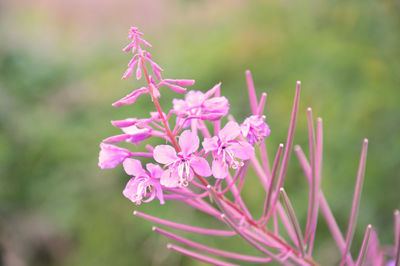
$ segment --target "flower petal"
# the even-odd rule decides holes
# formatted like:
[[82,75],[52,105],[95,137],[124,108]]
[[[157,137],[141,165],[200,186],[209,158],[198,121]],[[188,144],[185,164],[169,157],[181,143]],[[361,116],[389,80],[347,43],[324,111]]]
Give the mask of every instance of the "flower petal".
[[235,139],[240,133],[240,127],[237,122],[229,121],[219,133],[219,136],[221,140],[223,140],[227,141]]
[[140,161],[135,159],[129,158],[123,162],[123,166],[125,171],[128,175],[135,176],[140,176],[144,174],[145,172],[142,166]]
[[162,188],[160,184],[158,183],[154,183],[153,186],[154,186],[156,191],[156,195],[160,202],[160,204],[165,204],[165,202],[163,196]]
[[148,163],[147,165],[146,163],[146,168],[148,171],[151,177],[157,179],[161,178],[161,176],[163,172],[162,168],[158,165],[150,163]]
[[116,143],[129,139],[131,136],[128,134],[122,134],[118,135],[112,136],[103,140],[103,142],[112,143]]
[[212,173],[212,172],[208,163],[204,158],[200,157],[195,157],[190,161],[190,165],[197,174],[203,177],[207,177],[211,175]]
[[196,152],[199,146],[199,140],[198,135],[189,130],[186,130],[180,135],[179,140],[179,145],[181,149],[183,154],[186,156]]
[[218,179],[224,179],[228,174],[228,168],[226,164],[225,165],[221,163],[221,162],[217,160],[213,160],[212,165],[212,172],[214,177]]
[[178,183],[179,179],[178,174],[176,170],[172,168],[170,168],[163,172],[163,173],[160,180],[161,185],[165,186],[166,187],[172,187],[170,188],[178,187],[179,184]]
[[101,150],[99,154],[99,160],[98,164],[101,169],[112,168],[116,167],[118,164],[122,162],[129,157],[130,157],[131,152],[128,150],[114,145],[103,143],[100,144]]
[[122,192],[124,196],[133,202],[137,204],[139,204],[141,203],[142,195],[137,193],[139,192],[137,191],[140,181],[136,180],[136,178],[131,178],[126,185],[126,186]]
[[233,152],[234,156],[238,158],[243,160],[247,160],[254,156],[254,150],[253,146],[246,142],[238,142],[240,143],[235,143],[229,146],[229,149]]
[[206,153],[212,151],[214,151],[218,149],[218,137],[215,136],[211,138],[205,138],[203,142],[202,143],[204,149]]
[[153,152],[154,159],[159,163],[164,164],[168,164],[178,159],[175,149],[171,146],[167,145],[159,145],[157,146],[156,146]]

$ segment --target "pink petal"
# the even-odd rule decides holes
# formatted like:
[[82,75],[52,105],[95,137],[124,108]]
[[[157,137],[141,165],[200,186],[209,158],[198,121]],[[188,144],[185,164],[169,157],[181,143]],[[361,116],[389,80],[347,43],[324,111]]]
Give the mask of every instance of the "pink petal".
[[133,74],[133,67],[129,67],[125,72],[122,77],[121,79],[125,79],[129,77]]
[[125,48],[124,46],[123,51],[127,52],[132,49],[135,43],[133,42],[129,43]]
[[229,102],[226,97],[221,96],[223,97],[216,97],[206,100],[203,104],[204,111],[210,113],[222,113],[223,115],[224,116],[228,114],[230,105],[229,106]]
[[219,133],[219,136],[221,140],[223,140],[227,141],[235,139],[240,133],[240,128],[237,122],[229,121]]
[[179,146],[181,147],[182,151],[182,153],[186,156],[195,152],[196,152],[199,146],[199,139],[197,135],[189,130],[186,130],[180,135],[179,140]]
[[121,128],[124,133],[126,134],[133,135],[149,133],[150,130],[147,128],[139,128],[134,125],[131,126],[127,127],[125,127]]
[[205,138],[203,142],[202,143],[204,149],[206,153],[212,151],[217,150],[218,148],[218,137],[215,136],[211,138]]
[[177,84],[177,85],[185,87],[194,85],[195,81],[194,80],[182,79],[164,79],[165,82]]
[[128,175],[135,176],[139,176],[143,175],[145,171],[144,170],[142,167],[141,162],[138,160],[130,158],[128,158],[123,162],[123,166],[125,171]]
[[163,172],[162,168],[158,165],[150,163],[148,163],[147,165],[146,163],[146,168],[150,174],[151,177],[157,179],[161,178]]
[[118,107],[124,105],[129,105],[135,102],[138,97],[143,94],[148,92],[148,89],[144,87],[134,91],[123,98],[112,104],[113,106]]
[[173,102],[173,109],[179,113],[179,114],[183,115],[186,113],[187,105],[186,107],[186,102],[184,100],[180,99],[174,99]]
[[163,196],[162,189],[160,184],[156,183],[157,184],[152,184],[154,185],[156,189],[155,188],[156,192],[156,195],[160,202],[160,204],[165,204],[165,202]]
[[247,160],[254,156],[254,150],[253,146],[246,142],[241,142],[239,143],[235,143],[229,146],[229,149],[233,151],[234,156],[238,158],[243,160]]
[[104,141],[103,139],[103,142],[112,143],[116,143],[129,139],[131,136],[127,134],[122,134],[118,135],[112,136],[108,138],[107,137]]
[[227,165],[224,165],[220,163],[221,162],[217,160],[213,160],[212,165],[212,172],[214,177],[218,179],[224,179],[228,174],[228,169]]
[[163,85],[168,87],[178,93],[184,93],[186,92],[186,88],[181,87],[181,86],[170,84],[166,82],[161,82],[160,85]]
[[160,145],[156,146],[153,152],[154,158],[158,163],[165,164],[169,164],[173,162],[178,159],[175,149],[171,146],[167,145]]
[[212,172],[208,163],[204,158],[200,157],[196,157],[190,161],[190,165],[197,174],[203,177],[207,177],[211,175],[212,173]]
[[133,201],[133,197],[136,196],[137,192],[137,188],[139,183],[137,182],[135,182],[135,178],[131,178],[126,185],[126,186],[122,192],[124,196],[130,200],[135,203],[140,204],[140,202]]
[[166,187],[172,187],[170,188],[178,187],[178,180],[179,178],[176,170],[172,168],[170,168],[163,172],[163,173],[160,180],[160,184]]
[[195,91],[191,90],[185,96],[185,100],[188,107],[189,108],[195,107],[199,107],[203,104],[205,99],[205,95],[203,92],[199,91]]
[[123,162],[126,158],[130,157],[131,152],[128,150],[114,145],[103,143],[101,143],[100,146],[101,150],[99,154],[99,160],[98,164],[101,169],[112,168],[116,167],[119,163]]
[[111,121],[112,125],[116,127],[122,128],[123,127],[128,127],[134,125],[138,122],[138,119],[134,118],[126,118],[128,119],[121,120],[117,120]]

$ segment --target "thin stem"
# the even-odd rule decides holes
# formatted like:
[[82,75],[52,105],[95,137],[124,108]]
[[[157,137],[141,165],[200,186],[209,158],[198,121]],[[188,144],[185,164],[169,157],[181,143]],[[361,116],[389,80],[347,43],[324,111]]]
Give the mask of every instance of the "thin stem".
[[224,214],[222,214],[221,217],[231,229],[235,231],[238,235],[248,243],[254,247],[262,253],[267,255],[274,259],[275,260],[281,262],[281,259],[274,254],[268,250],[264,248],[260,245],[250,238],[245,234]]
[[262,224],[264,225],[268,222],[268,218],[267,217],[271,215],[271,213],[267,216],[270,206],[273,190],[275,183],[277,172],[281,158],[281,153],[284,146],[283,144],[280,144],[277,151],[274,162],[270,180],[267,193],[266,194],[266,200],[265,200],[263,216],[261,220],[261,221],[264,220]]
[[394,212],[395,222],[395,227],[394,225],[395,231],[394,229],[395,233],[395,266],[400,266],[400,214],[399,210],[397,210]]
[[311,182],[310,191],[309,206],[308,210],[306,226],[305,235],[305,243],[307,243],[310,236],[312,234],[311,229],[311,222],[313,218],[314,205],[316,204],[316,170],[315,172],[316,164],[316,143],[314,127],[312,113],[312,109],[308,107],[307,112],[308,123],[309,141],[309,149],[311,168],[311,177],[312,175]]
[[152,89],[152,83],[151,83],[149,75],[145,65],[145,60],[141,57],[140,56],[141,63],[142,61],[141,66],[143,70],[150,92],[150,94],[161,119],[161,121],[165,128],[167,135],[169,138],[174,147],[177,151],[180,151],[180,148],[177,142],[175,137],[172,133],[170,129],[169,125],[165,117],[157,98],[155,97],[154,96]]
[[352,208],[350,216],[350,219],[347,231],[345,251],[343,253],[343,257],[341,262],[341,266],[343,266],[346,258],[347,252],[349,252],[354,234],[356,223],[360,201],[362,188],[364,179],[366,159],[367,154],[368,140],[364,139],[361,155],[358,172],[355,190],[353,200]]
[[193,233],[206,235],[219,236],[231,236],[235,235],[235,232],[223,230],[209,229],[196,227],[182,224],[173,222],[155,217],[152,216],[147,214],[136,211],[133,212],[134,215],[149,221],[152,222],[183,231],[191,232]]
[[248,90],[249,97],[251,109],[253,114],[256,114],[257,110],[257,98],[253,80],[251,74],[252,73],[248,70],[244,73],[246,74],[246,78]]
[[369,242],[372,226],[370,225],[368,225],[366,229],[366,230],[363,241],[358,258],[355,265],[358,266],[362,266],[365,258],[366,252],[368,249]]
[[315,237],[316,233],[316,229],[318,220],[319,202],[321,191],[322,169],[323,138],[322,119],[318,117],[317,122],[317,131],[315,155],[315,188],[314,186],[315,192],[315,202],[314,207],[312,212],[312,216],[310,228],[310,236],[308,248],[308,255],[311,256],[314,244]]
[[[342,234],[340,229],[331,210],[323,192],[324,191],[320,191],[319,203],[320,205],[321,211],[334,239],[337,246],[339,250],[343,253],[345,248],[345,241]],[[308,161],[305,155],[300,146],[296,145],[295,150],[297,156],[306,178],[308,182],[311,182],[311,169]],[[352,265],[353,261],[350,254],[348,254],[346,259],[349,264]]]
[[236,264],[234,264],[223,261],[213,258],[194,252],[172,244],[168,244],[167,247],[167,248],[183,254],[183,255],[208,263],[212,265],[229,266],[239,266]]
[[187,239],[179,236],[170,232],[160,229],[156,227],[153,227],[152,230],[178,242],[193,248],[213,254],[219,256],[232,259],[257,263],[266,263],[270,261],[272,260],[269,258],[265,258],[245,255],[222,250],[206,246]]
[[291,222],[296,234],[297,239],[298,247],[300,250],[302,257],[306,256],[305,255],[305,251],[303,243],[304,242],[302,233],[298,221],[291,203],[284,189],[285,188],[280,188],[280,193],[282,198]]
[[[286,174],[291,153],[293,142],[295,128],[297,119],[299,103],[301,84],[299,80],[296,84],[296,90],[295,95],[292,112],[287,139],[286,142],[285,149],[282,162],[278,180],[277,187],[278,189],[283,186],[284,181]],[[276,191],[273,202],[272,203],[271,211],[273,212],[274,209],[278,199],[278,191]]]

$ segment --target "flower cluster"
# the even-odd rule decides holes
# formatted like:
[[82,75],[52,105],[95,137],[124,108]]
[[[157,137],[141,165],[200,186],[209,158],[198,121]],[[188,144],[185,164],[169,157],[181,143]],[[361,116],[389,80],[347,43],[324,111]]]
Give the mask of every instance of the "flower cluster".
[[[230,106],[227,98],[221,95],[221,82],[205,92],[192,90],[187,92],[186,87],[195,85],[192,79],[163,79],[161,74],[163,70],[142,46],[151,47],[137,27],[131,27],[129,34],[130,43],[122,50],[134,53],[122,80],[135,74],[138,80],[144,77],[147,85],[136,90],[111,105],[116,107],[134,104],[139,95],[149,95],[156,109],[146,118],[129,118],[111,121],[112,125],[122,130],[122,134],[108,137],[100,144],[99,167],[103,169],[117,167],[120,163],[131,178],[123,191],[123,195],[137,205],[157,198],[162,205],[168,200],[178,200],[214,217],[228,226],[229,230],[206,229],[165,220],[135,211],[135,215],[160,225],[194,233],[216,236],[239,236],[263,255],[253,256],[225,251],[200,244],[155,227],[154,231],[196,250],[227,259],[257,263],[266,263],[273,260],[285,265],[318,265],[312,257],[319,211],[321,212],[336,243],[341,256],[341,265],[400,265],[400,211],[395,211],[395,243],[394,248],[384,250],[380,245],[376,232],[371,225],[367,227],[358,257],[354,261],[350,251],[360,200],[365,169],[368,141],[364,139],[356,183],[353,203],[346,235],[343,235],[321,190],[322,154],[322,119],[318,118],[315,131],[310,107],[307,111],[308,117],[310,160],[305,155],[299,145],[294,148],[310,188],[308,213],[304,232],[302,231],[289,199],[283,187],[292,149],[300,96],[300,82],[297,83],[289,129],[285,145],[279,145],[271,168],[265,140],[271,133],[263,114],[266,97],[264,92],[258,101],[250,71],[246,73],[250,104],[252,114],[240,124],[228,114]],[[244,202],[241,191],[250,164],[266,192],[263,213],[255,220]],[[215,265],[236,265],[169,243],[168,248],[193,258]],[[161,86],[166,86],[178,93],[186,93],[182,99],[173,99],[171,111],[164,112],[158,100]],[[133,149],[148,138],[161,145],[146,145],[146,151],[134,151],[114,145],[123,141],[134,144]],[[141,162],[143,158],[153,161],[144,169]],[[284,237],[279,231],[280,223],[286,232]],[[222,121],[226,116],[228,121]],[[282,203],[277,199],[282,198]]]
[[[179,93],[186,92],[186,87],[194,85],[194,81],[189,79],[163,79],[161,75],[162,69],[158,64],[153,61],[150,53],[141,46],[152,47],[149,43],[142,38],[143,34],[135,27],[131,27],[128,38],[132,41],[123,50],[134,54],[122,79],[128,78],[136,70],[136,77],[139,81],[144,75],[148,85],[138,89],[114,103],[115,107],[134,104],[135,100],[142,94],[149,94],[156,105],[157,112],[152,112],[148,118],[127,118],[123,120],[111,121],[112,125],[121,129],[123,133],[104,139],[100,146],[99,166],[103,168],[113,168],[122,163],[127,174],[134,177],[128,182],[123,194],[134,203],[139,204],[143,201],[147,202],[157,197],[163,205],[164,201],[163,191],[172,188],[185,188],[193,181],[194,177],[208,177],[212,175],[217,179],[224,179],[230,174],[229,169],[237,169],[243,166],[243,161],[248,160],[254,155],[254,144],[268,136],[269,132],[268,125],[264,122],[265,116],[251,116],[241,125],[233,121],[229,121],[222,130],[215,130],[215,136],[211,136],[208,132],[206,122],[218,123],[228,114],[230,105],[226,97],[220,96],[221,82],[206,92],[191,90],[186,93],[183,99],[173,99],[173,108],[165,114],[161,109],[156,98],[160,98],[159,86],[166,86]],[[158,145],[145,153],[131,152],[130,150],[113,145],[123,141],[137,145],[150,137],[168,141],[172,145]],[[141,156],[152,158],[164,167],[154,164],[147,164],[147,171],[143,170],[139,160],[132,158]],[[170,116],[176,116],[174,130],[170,128]],[[204,138],[200,147],[200,132],[206,133]],[[147,70],[147,63],[158,82],[153,77]],[[268,134],[264,131],[268,128]]]

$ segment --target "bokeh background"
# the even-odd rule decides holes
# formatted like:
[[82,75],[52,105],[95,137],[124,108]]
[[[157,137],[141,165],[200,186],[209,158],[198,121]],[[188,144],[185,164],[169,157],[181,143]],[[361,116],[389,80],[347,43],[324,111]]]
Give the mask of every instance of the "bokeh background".
[[[307,151],[306,108],[312,105],[314,115],[324,118],[324,141],[323,188],[341,229],[345,231],[350,210],[362,139],[369,138],[368,162],[358,225],[352,251],[357,253],[365,227],[369,222],[375,226],[383,243],[393,244],[393,210],[400,207],[400,59],[400,2],[396,0],[356,0],[338,1],[288,0],[256,1],[222,0],[116,1],[0,0],[0,247],[1,265],[204,265],[169,251],[165,248],[167,240],[151,231],[151,224],[131,215],[135,209],[161,217],[206,227],[217,226],[213,220],[176,202],[160,206],[157,201],[137,207],[123,197],[121,192],[128,180],[121,167],[103,172],[97,166],[99,142],[106,137],[120,133],[108,121],[132,116],[143,117],[153,110],[145,96],[132,107],[114,108],[110,104],[139,86],[135,80],[121,81],[121,76],[130,57],[122,52],[130,26],[138,26],[153,45],[151,51],[155,59],[165,70],[164,76],[174,78],[192,78],[196,80],[195,88],[204,91],[222,80],[222,91],[231,101],[231,112],[240,121],[250,113],[245,86],[244,70],[252,70],[258,93],[267,91],[266,117],[273,132],[267,142],[272,151],[286,138],[296,80],[303,81],[300,112],[295,141]],[[306,219],[307,186],[296,159],[292,154],[286,185],[302,224]],[[335,265],[338,252],[322,219],[319,220],[315,259],[325,265]],[[253,175],[248,175],[245,186],[245,198],[254,212],[261,212],[264,194]],[[228,249],[256,254],[238,239],[214,239],[192,236],[195,240]],[[166,89],[161,101],[164,108],[169,108],[174,94]]]

